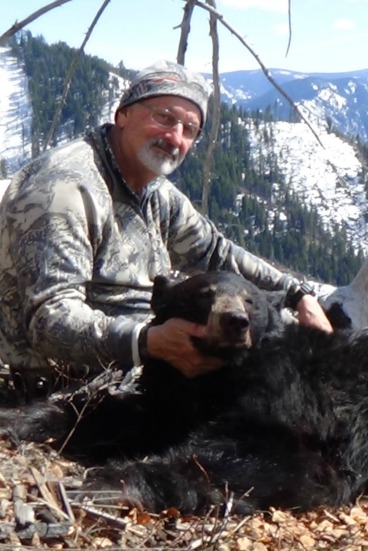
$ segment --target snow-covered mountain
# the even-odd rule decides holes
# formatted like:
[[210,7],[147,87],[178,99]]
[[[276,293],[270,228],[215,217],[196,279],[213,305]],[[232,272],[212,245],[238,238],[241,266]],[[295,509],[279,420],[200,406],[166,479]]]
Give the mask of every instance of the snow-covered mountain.
[[[270,69],[270,74],[274,80],[297,105],[302,107],[308,118],[322,126],[335,128],[344,135],[357,136],[364,142],[368,142],[368,69],[353,72],[341,73],[304,73],[288,71],[277,69]],[[238,71],[221,74],[222,92],[222,97],[224,101],[252,110],[259,109],[265,111],[268,107],[276,117],[286,121],[290,120],[292,110],[289,103],[276,89],[266,77],[261,69],[251,71]]]
[[22,68],[15,57],[11,55],[9,49],[0,47],[0,160],[5,166],[0,167],[0,178],[6,171],[10,174],[20,167],[26,160],[31,158],[31,131],[32,111],[28,94],[28,82]]
[[[21,63],[12,54],[10,48],[0,47],[0,179],[0,198],[1,198],[13,174],[32,157],[32,141],[31,137],[32,123],[32,109],[28,89],[28,80]],[[100,122],[112,120],[121,94],[128,84],[126,80],[115,74],[110,74],[109,90],[106,90],[106,102],[101,114]],[[65,140],[66,133],[61,129],[59,136],[59,142]]]
[[[326,228],[332,231],[337,228],[344,228],[351,243],[368,252],[368,213],[366,164],[353,142],[340,136],[358,137],[362,143],[368,143],[368,69],[349,73],[314,73],[310,74],[274,69],[269,70],[272,77],[298,107],[317,135],[318,140],[305,122],[286,122],[295,119],[295,112],[260,69],[251,71],[238,71],[221,74],[221,92],[223,102],[241,107],[250,112],[258,110],[265,112],[268,108],[278,121],[254,125],[251,120],[246,125],[250,133],[253,159],[261,164],[259,170],[268,171],[267,160],[277,155],[277,164],[290,188],[304,204],[315,206]],[[276,195],[278,186],[276,181],[273,188]]]
[[[268,171],[267,160],[276,154],[278,165],[291,189],[308,205],[314,205],[329,229],[344,225],[351,241],[368,251],[367,205],[366,190],[367,184],[366,169],[352,144],[335,134],[332,129],[338,127],[340,132],[354,134],[359,132],[363,141],[368,141],[368,116],[365,112],[368,99],[368,70],[342,75],[307,75],[274,70],[273,76],[301,106],[308,112],[323,145],[322,146],[305,123],[269,122],[255,125],[249,120],[242,121],[250,133],[252,154],[255,162],[263,163],[261,170]],[[7,184],[5,177],[9,178],[31,155],[31,126],[32,112],[27,90],[27,79],[19,63],[5,47],[0,50],[0,156],[0,197]],[[271,97],[281,106],[281,100],[261,71],[241,71],[222,75],[223,99],[234,104],[263,109]],[[119,96],[128,83],[112,74],[114,95],[107,94],[106,107],[101,116],[102,120],[112,120]],[[274,193],[277,194],[278,183],[274,182]]]
[[[253,159],[265,173],[270,172],[272,160],[276,155],[277,164],[287,183],[290,190],[294,192],[303,204],[315,207],[325,226],[332,233],[338,228],[345,229],[348,239],[356,247],[360,246],[368,253],[368,205],[366,187],[367,181],[365,169],[352,145],[322,128],[318,132],[319,142],[305,123],[271,122],[256,124],[251,120],[247,125],[251,139],[251,148]],[[273,182],[273,192],[276,197],[278,191],[278,183]],[[278,212],[277,216],[282,218],[282,213]]]

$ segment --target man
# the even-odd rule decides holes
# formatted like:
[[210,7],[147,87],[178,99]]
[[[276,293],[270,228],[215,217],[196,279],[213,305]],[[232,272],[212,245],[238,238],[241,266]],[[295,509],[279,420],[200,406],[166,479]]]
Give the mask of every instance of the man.
[[152,284],[156,275],[176,270],[186,273],[196,270],[220,269],[238,272],[262,287],[287,290],[290,302],[298,311],[301,322],[331,331],[331,327],[316,299],[304,291],[299,282],[250,254],[223,237],[209,220],[200,215],[186,198],[166,178],[185,158],[205,124],[209,91],[205,79],[178,64],[162,61],[142,71],[122,96],[113,125],[106,124],[89,133],[83,138],[46,152],[16,174],[4,197],[0,212],[0,345],[3,362],[9,364],[15,379],[29,391],[42,384],[54,370],[98,370],[115,362],[127,369],[140,364],[146,355],[166,359],[187,376],[194,376],[217,366],[213,359],[201,357],[191,344],[191,336],[204,337],[206,328],[181,320],[171,320],[163,325],[148,329]]

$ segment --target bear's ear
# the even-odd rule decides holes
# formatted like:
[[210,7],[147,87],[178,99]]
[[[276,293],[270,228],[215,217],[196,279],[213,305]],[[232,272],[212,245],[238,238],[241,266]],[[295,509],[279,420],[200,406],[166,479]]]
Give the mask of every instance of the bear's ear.
[[154,313],[157,313],[160,308],[166,303],[166,298],[168,294],[169,289],[173,287],[174,283],[169,277],[161,275],[155,277],[153,287],[151,302],[151,307]]

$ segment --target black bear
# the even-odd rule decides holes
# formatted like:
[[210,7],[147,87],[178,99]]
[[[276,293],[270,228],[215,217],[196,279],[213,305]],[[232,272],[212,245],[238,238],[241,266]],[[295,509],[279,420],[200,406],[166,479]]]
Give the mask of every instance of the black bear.
[[202,274],[172,285],[165,277],[156,279],[152,303],[157,324],[174,316],[209,325],[209,339],[196,341],[196,346],[223,359],[225,365],[217,371],[188,380],[169,365],[158,361],[149,362],[144,367],[138,392],[97,395],[97,400],[84,392],[77,392],[70,401],[61,398],[19,410],[14,414],[1,410],[0,427],[12,426],[12,431],[20,438],[41,441],[51,436],[61,445],[75,424],[79,410],[83,413],[64,449],[68,453],[84,455],[93,462],[117,458],[93,472],[84,488],[92,490],[121,489],[120,501],[156,512],[174,506],[184,513],[203,513],[213,506],[222,507],[232,496],[233,512],[245,514],[272,506],[306,510],[322,505],[337,505],[350,502],[366,489],[368,477],[368,333],[353,334],[346,332],[328,334],[293,324],[284,326],[281,319],[282,295],[261,291],[240,276],[222,272]]

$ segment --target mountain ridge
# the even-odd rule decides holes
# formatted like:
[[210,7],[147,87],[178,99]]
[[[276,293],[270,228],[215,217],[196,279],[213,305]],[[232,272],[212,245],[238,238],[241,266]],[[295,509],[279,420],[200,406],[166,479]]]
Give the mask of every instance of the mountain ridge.
[[[320,126],[332,126],[342,134],[359,138],[364,143],[368,142],[368,112],[366,108],[368,104],[368,69],[336,73],[309,73],[277,69],[268,69],[274,79],[298,106],[304,107],[308,111],[313,123],[317,119]],[[266,77],[262,70],[257,70],[234,71],[221,74],[221,96],[223,101],[250,111],[258,110],[265,111],[269,108],[276,120],[295,121],[295,113],[285,98],[280,94]]]

